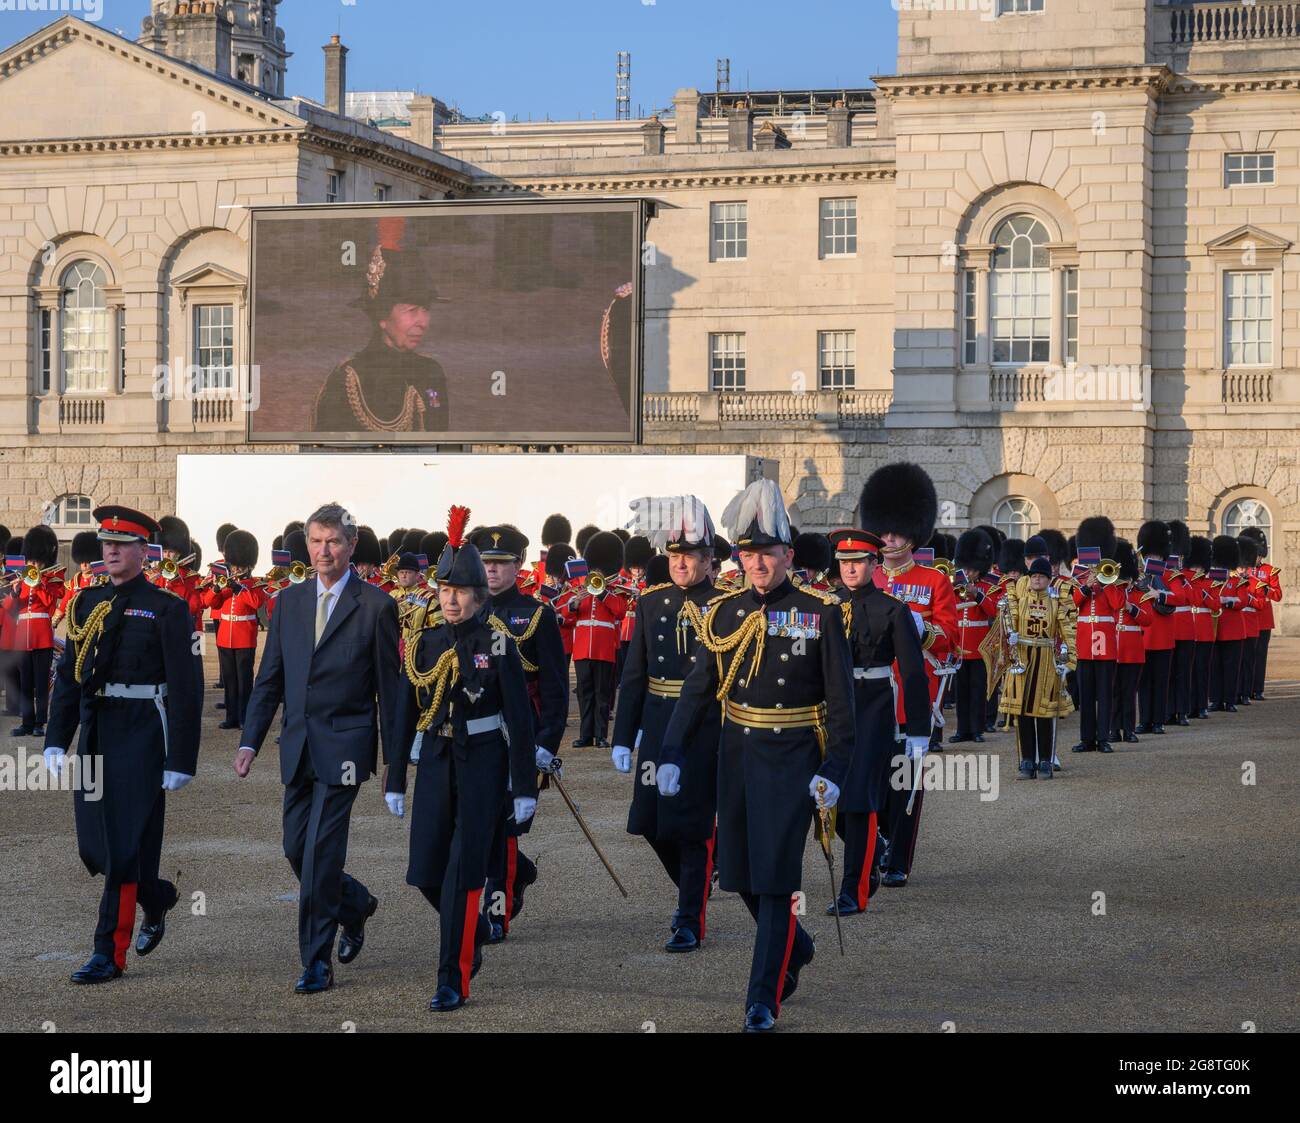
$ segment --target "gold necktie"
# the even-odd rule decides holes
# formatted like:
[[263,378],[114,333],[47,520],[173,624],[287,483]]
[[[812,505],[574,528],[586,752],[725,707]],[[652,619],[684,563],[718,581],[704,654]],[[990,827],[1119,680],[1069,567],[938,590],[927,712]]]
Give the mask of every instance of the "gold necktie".
[[315,643],[318,645],[325,630],[329,619],[329,603],[334,594],[330,591],[326,591],[318,598],[318,608],[315,626]]

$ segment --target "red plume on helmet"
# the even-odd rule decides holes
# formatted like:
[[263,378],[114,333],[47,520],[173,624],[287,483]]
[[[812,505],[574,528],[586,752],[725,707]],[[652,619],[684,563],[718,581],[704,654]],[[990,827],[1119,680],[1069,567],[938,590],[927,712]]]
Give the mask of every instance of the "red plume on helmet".
[[378,246],[384,250],[401,250],[406,221],[404,217],[386,217],[378,219]]
[[448,526],[448,545],[458,548],[464,544],[464,533],[471,513],[468,507],[454,505],[449,509]]

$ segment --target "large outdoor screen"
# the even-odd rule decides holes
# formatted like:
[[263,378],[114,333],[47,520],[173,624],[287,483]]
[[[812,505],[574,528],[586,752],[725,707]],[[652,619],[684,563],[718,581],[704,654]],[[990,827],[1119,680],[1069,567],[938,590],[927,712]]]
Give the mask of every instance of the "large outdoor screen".
[[249,440],[317,443],[595,442],[636,440],[640,378],[640,271],[643,217],[640,200],[599,202],[435,203],[262,209],[253,212],[251,359],[257,380],[257,406],[249,412]]

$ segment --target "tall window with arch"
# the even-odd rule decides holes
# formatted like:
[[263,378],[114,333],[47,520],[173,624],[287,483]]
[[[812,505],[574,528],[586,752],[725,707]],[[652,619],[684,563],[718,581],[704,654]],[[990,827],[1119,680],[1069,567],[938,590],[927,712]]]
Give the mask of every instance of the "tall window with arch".
[[1041,517],[1039,509],[1034,502],[1024,497],[1010,496],[1001,500],[994,509],[990,522],[1010,538],[1026,540],[1041,529]]
[[1231,503],[1224,511],[1222,521],[1222,533],[1236,537],[1247,527],[1258,527],[1271,541],[1272,535],[1272,522],[1270,510],[1259,500],[1252,498],[1242,498]]
[[1023,214],[1010,217],[1000,224],[995,234],[990,281],[990,319],[993,364],[1017,364],[1049,361],[1051,341],[1051,299],[1052,289],[1047,230],[1035,217]]
[[64,391],[74,393],[102,393],[109,389],[112,349],[111,313],[107,305],[105,291],[107,279],[102,269],[92,262],[83,260],[71,264],[63,273],[60,303],[61,353]]

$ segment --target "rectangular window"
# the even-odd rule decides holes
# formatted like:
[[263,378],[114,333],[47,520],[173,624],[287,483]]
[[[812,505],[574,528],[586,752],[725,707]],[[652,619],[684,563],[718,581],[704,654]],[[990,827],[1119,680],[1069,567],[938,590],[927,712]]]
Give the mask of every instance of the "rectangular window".
[[327,181],[325,203],[337,203],[342,200],[343,192],[343,173],[339,171],[329,171],[327,175]]
[[822,258],[857,255],[857,199],[824,199],[820,201],[820,253]]
[[967,366],[976,363],[978,334],[977,317],[977,289],[978,277],[975,270],[967,270],[964,275],[963,300],[963,361]]
[[233,305],[222,305],[198,305],[194,310],[195,365],[199,371],[199,381],[194,390],[233,390],[233,362],[234,356],[233,333]]
[[102,393],[107,391],[110,383],[109,371],[112,335],[109,309],[102,307],[77,308],[65,306],[62,315],[62,344],[65,393]]
[[1241,185],[1272,185],[1275,181],[1275,157],[1273,153],[1227,153],[1224,158],[1225,186],[1229,187]]
[[852,331],[819,331],[819,388],[823,390],[834,390],[853,389],[855,385],[856,351],[856,333]]
[[709,337],[710,357],[710,388],[715,392],[743,391],[745,387],[746,359],[745,348],[745,335],[741,333],[711,333]]
[[126,387],[126,322],[125,309],[119,309],[117,313],[118,331],[118,392],[124,392]]
[[1044,0],[998,0],[998,11],[999,15],[1033,12],[1040,12],[1044,10]]
[[1051,285],[1050,272],[1046,269],[995,269],[991,272],[991,288],[993,363],[1048,362],[1050,355],[1050,307]]
[[385,202],[390,199],[391,191],[390,185],[378,183],[374,185],[374,197],[376,201]]
[[1063,316],[1065,336],[1064,345],[1064,358],[1067,363],[1078,363],[1078,271],[1077,266],[1063,270],[1063,285],[1064,303]]
[[39,344],[40,348],[39,363],[39,392],[46,393],[51,389],[53,366],[53,311],[49,309],[41,309],[39,313]]
[[1230,272],[1225,275],[1225,366],[1250,366],[1269,365],[1273,362],[1272,345],[1273,320],[1271,272]]
[[711,261],[747,258],[747,203],[743,202],[711,204]]

